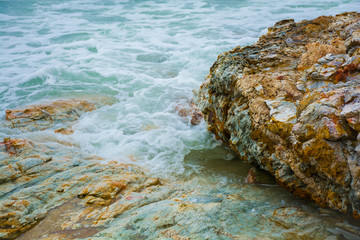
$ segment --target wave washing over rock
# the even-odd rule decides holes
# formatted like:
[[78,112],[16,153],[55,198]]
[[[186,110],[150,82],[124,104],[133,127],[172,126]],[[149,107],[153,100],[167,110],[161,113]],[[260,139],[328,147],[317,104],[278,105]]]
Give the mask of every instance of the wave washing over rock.
[[360,217],[360,34],[360,13],[351,12],[332,16],[322,16],[310,21],[302,21],[295,23],[293,19],[279,21],[253,45],[245,47],[237,47],[230,51],[220,55],[212,67],[208,76],[198,92],[196,101],[202,112],[211,132],[227,144],[243,159],[256,164],[273,175],[279,184],[296,195],[313,200],[319,205],[352,214],[356,218]]
[[[84,153],[79,147],[65,140],[54,139],[41,143],[32,140],[4,138],[0,145],[0,239],[104,239],[256,239],[260,238],[271,239],[336,239],[344,236],[349,239],[359,237],[359,228],[351,224],[351,220],[325,210],[319,210],[290,197],[267,177],[243,164],[239,166],[228,160],[190,178],[175,181],[151,177],[147,171],[136,165],[103,160],[102,158]],[[18,129],[23,132],[32,131],[54,131],[54,134],[73,135],[72,125],[81,115],[110,103],[75,99],[63,100],[6,111],[6,121],[1,123],[6,127]],[[219,182],[220,177],[210,178],[215,171],[221,170],[221,165],[228,165],[235,174],[237,168],[243,172],[251,172],[251,177],[256,179],[256,184],[249,184],[242,180]],[[207,165],[212,156],[217,164],[219,151],[214,151],[203,158],[204,152],[194,152],[188,156],[189,163],[195,164],[196,160]],[[193,113],[188,108],[186,112]]]
[[359,5],[359,0],[331,0],[311,1],[281,0],[265,5],[263,0],[245,1],[183,0],[146,1],[76,0],[66,1],[6,0],[0,2],[0,46],[1,50],[0,93],[0,239],[42,240],[47,239],[227,239],[359,239],[360,222],[342,213],[318,207],[312,202],[296,197],[278,185],[270,174],[238,159],[230,149],[214,139],[206,129],[206,124],[192,102],[192,89],[199,87],[211,64],[219,53],[238,45],[253,44],[263,30],[278,20],[291,17],[299,20],[348,11]]

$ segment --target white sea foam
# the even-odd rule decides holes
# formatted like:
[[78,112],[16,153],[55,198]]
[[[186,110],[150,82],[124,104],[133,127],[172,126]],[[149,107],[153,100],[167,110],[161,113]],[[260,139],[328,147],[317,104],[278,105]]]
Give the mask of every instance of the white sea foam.
[[[117,103],[84,115],[75,127],[75,133],[71,136],[57,136],[50,132],[45,133],[53,138],[57,138],[79,144],[83,150],[100,156],[108,160],[112,159],[139,164],[147,168],[156,175],[178,174],[184,171],[183,157],[192,150],[211,148],[218,144],[206,131],[205,123],[198,126],[192,126],[176,113],[175,109],[178,103],[183,103],[191,99],[193,89],[198,88],[218,54],[229,50],[238,45],[252,44],[266,29],[277,21],[286,18],[294,18],[296,21],[348,11],[360,10],[360,0],[331,0],[309,1],[282,0],[270,2],[261,0],[249,1],[217,1],[213,0],[193,1],[134,1],[130,0],[118,1],[95,0],[51,1],[30,0],[21,1],[0,1],[0,47],[1,51],[0,64],[0,117],[4,118],[4,110],[52,99],[99,95],[111,96],[117,98]],[[22,134],[15,130],[1,129],[0,137],[16,137]],[[39,138],[39,133],[30,133],[25,136],[31,138]]]

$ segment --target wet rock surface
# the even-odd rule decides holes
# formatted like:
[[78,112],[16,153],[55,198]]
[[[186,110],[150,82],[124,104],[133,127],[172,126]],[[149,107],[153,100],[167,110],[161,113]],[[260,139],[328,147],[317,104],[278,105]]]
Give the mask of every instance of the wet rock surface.
[[[126,164],[119,161],[105,161],[101,158],[84,153],[75,145],[61,141],[46,141],[41,143],[33,140],[14,138],[4,138],[0,144],[0,239],[125,239],[290,239],[294,238],[313,239],[350,239],[359,237],[358,229],[350,219],[330,211],[320,210],[301,202],[279,187],[267,176],[260,176],[260,172],[244,162],[228,160],[234,157],[227,149],[219,148],[208,152],[194,151],[185,158],[186,165],[198,165],[200,171],[182,179],[160,179],[151,177],[145,170],[132,164]],[[252,176],[256,181],[249,184],[245,180],[248,171],[252,171]],[[65,127],[67,116],[58,119]],[[218,162],[221,155],[230,155],[222,162]],[[28,129],[25,123],[21,128]],[[31,126],[38,126],[29,121]]]
[[[33,226],[48,215],[49,210],[73,200],[73,206],[68,213],[70,217],[67,222],[63,222],[60,229],[71,231],[88,228],[94,229],[110,221],[131,206],[131,200],[143,198],[146,191],[150,191],[151,187],[160,184],[159,180],[147,177],[141,169],[133,165],[114,162],[103,163],[100,158],[77,152],[72,148],[67,148],[63,146],[46,146],[23,140],[12,140],[10,141],[26,143],[17,148],[18,152],[10,155],[6,149],[2,149],[2,165],[1,173],[4,174],[0,187],[1,191],[0,215],[1,237],[11,238]],[[22,238],[25,239],[39,239],[40,236],[33,238]],[[126,199],[120,205],[119,199]]]
[[3,124],[7,127],[19,129],[24,132],[29,131],[39,131],[51,128],[55,128],[54,132],[68,135],[72,134],[71,125],[83,114],[87,112],[93,111],[106,104],[112,104],[111,99],[95,99],[93,100],[78,99],[68,100],[60,100],[38,105],[27,106],[27,107],[10,110],[11,109],[6,110],[5,120],[7,121]]
[[1,200],[0,207],[1,216],[0,214],[1,237],[8,238],[14,237],[31,227],[46,216],[49,210],[62,204],[74,198],[82,199],[83,205],[108,205],[112,199],[121,193],[125,193],[124,188],[137,184],[147,180],[139,169],[130,165],[119,164],[114,162],[106,163],[101,163],[99,158],[79,153],[70,148],[67,149],[61,146],[46,146],[23,140],[15,140],[14,138],[13,142],[24,142],[27,143],[17,148],[18,152],[9,156],[6,150],[2,149],[1,174],[6,176],[1,177],[0,194]]
[[[137,166],[116,161],[105,161],[101,158],[84,153],[76,145],[66,141],[70,136],[64,135],[61,140],[46,137],[41,142],[38,136],[33,140],[17,138],[4,138],[0,144],[0,239],[181,239],[233,239],[306,237],[315,239],[351,237],[357,236],[357,228],[343,216],[334,217],[334,213],[328,212],[323,213],[311,207],[304,207],[302,203],[288,195],[272,182],[257,175],[255,184],[250,185],[236,175],[233,182],[220,182],[222,172],[212,175],[216,171],[230,172],[239,171],[244,172],[244,179],[250,167],[232,162],[228,169],[218,167],[218,155],[224,155],[221,151],[206,153],[193,153],[186,159],[187,164],[213,165],[209,162],[217,163],[207,172],[202,172],[180,180],[174,180],[153,178],[143,169]],[[69,101],[58,101],[59,106],[52,110],[53,116],[37,121],[25,121],[19,127],[22,132],[47,130],[43,134],[49,130],[65,129],[76,121],[65,114],[61,114],[63,108],[68,109]],[[31,106],[23,109],[39,109],[47,106],[43,104],[39,106]],[[72,106],[76,108],[79,101],[75,101]],[[227,166],[227,160],[220,166]],[[311,221],[311,230],[307,228]]]
[[[65,230],[70,237],[74,232],[86,236],[89,231],[93,234],[99,231],[98,227],[109,221],[126,209],[113,204],[116,199],[134,192],[141,193],[154,185],[160,184],[159,180],[148,178],[141,169],[133,165],[114,162],[104,162],[101,158],[83,153],[75,146],[70,143],[62,142],[53,142],[39,143],[25,139],[18,139],[4,138],[0,145],[0,239],[12,239],[32,227],[52,213],[48,211],[57,207],[71,205],[68,222],[62,222],[60,227],[51,230],[61,231]],[[31,106],[18,110],[7,110],[4,126],[10,123],[11,128],[18,128],[22,131],[39,131],[60,126],[65,129],[85,112],[94,110],[103,103],[93,103],[82,100],[67,101],[61,100],[47,104]],[[39,239],[50,230],[45,230],[41,236],[22,236],[23,239]],[[45,228],[51,224],[46,224]]]
[[175,111],[176,111],[178,115],[182,117],[183,121],[188,122],[192,125],[199,125],[203,119],[203,115],[196,107],[193,102],[193,101],[188,102],[176,104],[178,105],[175,107]]
[[268,29],[268,33],[260,37],[259,41],[248,47],[237,47],[230,51],[219,55],[204,83],[196,94],[196,103],[203,113],[211,131],[220,139],[234,150],[240,158],[256,164],[273,175],[279,184],[296,195],[313,200],[320,206],[334,209],[360,217],[360,55],[359,35],[360,31],[360,14],[354,12],[331,16],[322,16],[310,21],[305,20],[297,23],[290,19],[281,21]]

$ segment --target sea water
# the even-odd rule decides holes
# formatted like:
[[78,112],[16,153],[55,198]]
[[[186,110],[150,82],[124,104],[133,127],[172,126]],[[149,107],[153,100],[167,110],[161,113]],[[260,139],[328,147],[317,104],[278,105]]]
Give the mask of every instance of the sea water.
[[[321,15],[332,15],[347,11],[360,10],[360,0],[307,0],[303,1],[287,0],[270,1],[258,0],[253,1],[239,0],[217,1],[213,0],[193,1],[188,0],[178,1],[169,0],[155,1],[121,0],[56,0],[48,1],[26,0],[0,0],[0,118],[4,118],[5,110],[55,99],[66,99],[87,96],[106,96],[115,99],[115,104],[86,114],[74,128],[75,132],[69,139],[79,144],[84,151],[98,155],[106,159],[125,161],[135,161],[157,175],[179,174],[184,172],[184,157],[193,150],[212,149],[218,144],[206,130],[205,123],[193,127],[176,113],[176,106],[190,101],[192,97],[192,90],[198,88],[218,55],[239,45],[243,46],[253,43],[277,21],[282,19],[293,18],[297,21],[314,18]],[[2,130],[0,137],[20,137],[24,135],[16,131]],[[40,134],[35,133],[25,135],[30,138]]]
[[237,158],[232,152],[222,147],[208,132],[205,122],[193,127],[189,119],[179,116],[176,110],[179,105],[188,104],[192,98],[192,91],[200,86],[210,67],[219,54],[235,47],[252,44],[277,21],[292,18],[296,21],[314,18],[321,15],[333,15],[347,11],[360,11],[360,0],[279,0],[275,1],[255,0],[227,0],[223,1],[207,0],[167,0],[151,1],[129,0],[60,0],[45,1],[33,0],[0,0],[0,118],[4,119],[6,109],[60,99],[107,97],[114,103],[85,114],[73,128],[75,132],[70,137],[47,131],[24,133],[14,129],[0,128],[0,137],[25,138],[43,141],[50,139],[65,140],[79,146],[82,151],[102,157],[104,161],[113,160],[132,163],[142,166],[153,176],[165,178],[189,177],[193,174],[199,173],[211,175],[220,182],[245,175],[247,167],[240,164],[229,169],[217,170],[229,164],[229,160]]

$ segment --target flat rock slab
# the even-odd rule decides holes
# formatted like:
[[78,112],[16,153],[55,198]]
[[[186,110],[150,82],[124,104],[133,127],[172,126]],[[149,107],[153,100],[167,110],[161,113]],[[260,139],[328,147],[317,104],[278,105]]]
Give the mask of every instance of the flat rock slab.
[[[12,142],[22,143],[21,147],[17,147],[17,153],[9,153],[3,143],[1,150],[2,157],[0,173],[1,177],[0,194],[0,237],[11,238],[32,227],[40,220],[46,217],[49,210],[75,198],[80,200],[82,206],[93,208],[97,206],[109,206],[117,197],[129,194],[134,191],[142,192],[150,186],[160,183],[155,179],[150,179],[144,175],[143,171],[136,166],[114,162],[103,163],[100,158],[77,152],[74,148],[68,148],[60,145],[51,147],[39,144],[26,140],[13,139]],[[117,209],[107,216],[93,216],[95,223],[89,224],[96,227],[104,221],[108,221],[115,215],[119,213],[122,209]],[[76,213],[72,211],[73,218],[76,218],[76,214],[82,215],[82,212]]]

